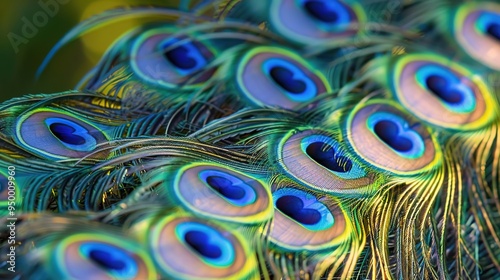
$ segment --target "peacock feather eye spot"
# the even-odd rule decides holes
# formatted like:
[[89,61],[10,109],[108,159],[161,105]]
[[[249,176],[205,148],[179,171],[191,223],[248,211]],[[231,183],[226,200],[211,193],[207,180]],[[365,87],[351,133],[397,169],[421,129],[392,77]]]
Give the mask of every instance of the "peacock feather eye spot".
[[400,152],[409,152],[413,147],[412,141],[401,134],[400,127],[397,123],[389,120],[379,120],[374,126],[374,131],[377,136],[388,145],[392,148]]
[[495,40],[495,44],[500,41],[500,22],[499,24],[500,16],[500,10],[498,11],[479,10],[475,12],[479,14],[477,15],[475,25],[477,29],[475,29],[490,38]]
[[290,40],[306,45],[318,43],[326,43],[333,39],[349,37],[354,35],[360,31],[348,27],[353,24],[358,24],[366,21],[366,16],[361,1],[351,0],[344,1],[340,0],[276,0],[271,2],[271,14],[269,22],[270,28]]
[[439,99],[439,102],[448,108],[456,112],[465,113],[472,111],[476,105],[476,100],[472,86],[469,79],[454,71],[453,68],[447,66],[434,63],[421,63],[416,70],[415,80],[422,89]]
[[398,174],[413,174],[423,172],[432,168],[436,168],[441,159],[440,147],[428,128],[401,108],[393,101],[389,101],[381,99],[374,99],[364,103],[358,104],[351,113],[346,123],[347,127],[346,131],[349,143],[356,153],[373,166],[387,172],[392,172]]
[[310,188],[323,192],[345,195],[358,194],[369,191],[373,187],[373,183],[377,178],[358,162],[356,155],[345,149],[345,146],[337,140],[329,136],[330,132],[307,128],[305,130],[297,132],[296,130],[289,131],[275,146],[277,153],[278,162],[286,174],[303,183]]
[[213,163],[193,163],[182,168],[177,172],[176,179],[167,183],[164,187],[167,195],[173,194],[176,199],[180,202],[182,206],[202,216],[242,223],[255,223],[269,219],[272,215],[273,207],[272,200],[270,192],[264,184],[257,178],[232,169],[230,167]]
[[[419,158],[424,154],[425,150],[424,140],[420,134],[411,127],[409,125],[407,120],[398,115],[391,113],[382,111],[373,113],[367,120],[367,125],[375,135],[381,141],[401,156],[408,158]],[[416,122],[413,126],[419,126]]]
[[[483,127],[493,119],[495,115],[494,109],[495,103],[492,98],[493,94],[489,88],[490,87],[483,78],[466,67],[455,62],[450,58],[433,53],[415,53],[400,56],[391,67],[390,82],[393,92],[401,105],[419,119],[446,129],[461,130],[469,130]],[[483,35],[483,41],[491,42],[493,40],[485,40]],[[494,53],[490,51],[488,54]]]
[[98,242],[86,242],[81,245],[80,250],[81,254],[87,258],[87,261],[89,261],[98,267],[117,277],[135,277],[139,272],[139,265],[132,255],[123,249],[110,244]]
[[235,185],[228,179],[221,176],[218,176],[214,175],[212,176],[208,176],[206,179],[207,184],[219,193],[227,198],[237,200],[242,199],[245,195],[245,189],[239,186]]
[[487,28],[486,30],[486,34],[487,34],[493,38],[494,39],[498,41],[500,41],[500,24],[498,23],[490,23]]
[[269,23],[271,29],[290,40],[306,45],[318,43],[326,43],[333,39],[349,37],[355,35],[359,31],[348,27],[354,24],[358,24],[366,21],[366,16],[361,1],[353,0],[341,1],[343,0],[276,0],[271,2],[270,17]]
[[307,73],[305,72],[306,68],[297,61],[274,57],[266,60],[263,64],[264,71],[269,75],[270,80],[281,89],[288,98],[297,102],[303,101],[307,101],[313,98],[317,95],[318,87]]
[[314,225],[319,223],[321,219],[321,215],[318,210],[304,207],[304,203],[299,197],[291,195],[284,195],[276,200],[276,208],[284,214],[302,224],[309,225]]
[[148,232],[149,240],[149,247],[156,262],[163,273],[163,279],[247,279],[256,267],[253,252],[247,243],[239,234],[209,219],[197,218],[186,213],[165,215],[159,222],[154,221],[150,223],[151,228]]
[[222,252],[220,248],[214,244],[211,243],[207,234],[201,231],[197,230],[190,230],[185,233],[184,238],[186,243],[193,249],[197,252],[204,257],[212,259],[216,259],[222,257]]
[[240,207],[254,203],[256,199],[256,194],[253,188],[246,182],[235,176],[229,173],[215,170],[205,170],[200,172],[199,177],[201,181],[205,183],[212,189],[222,196],[230,203],[240,206]]
[[270,69],[270,75],[275,82],[284,89],[288,92],[294,94],[298,94],[302,93],[306,90],[307,86],[305,82],[294,78],[294,73],[290,70],[284,67],[279,66],[275,66]]
[[173,64],[177,67],[182,69],[187,70],[194,68],[197,64],[196,60],[189,56],[190,51],[184,46],[179,46],[171,50],[165,52],[165,57]]
[[500,5],[494,1],[461,1],[464,2],[455,12],[451,27],[453,30],[454,39],[463,50],[472,58],[490,68],[496,70],[500,70]]
[[52,133],[56,137],[61,141],[72,145],[81,145],[85,144],[85,140],[84,138],[80,136],[75,134],[76,130],[75,128],[69,125],[62,123],[53,123],[49,125],[49,128]]
[[209,67],[209,62],[213,60],[215,54],[211,46],[210,42],[196,40],[196,36],[179,35],[179,36],[174,35],[177,29],[170,27],[160,27],[150,29],[140,34],[135,40],[132,46],[132,52],[130,56],[130,67],[133,72],[140,80],[152,85],[160,87],[164,89],[171,89],[176,88],[181,84],[185,89],[198,87],[202,83],[210,79],[217,70],[215,67]]
[[180,240],[182,240],[185,245],[185,247],[191,249],[196,256],[216,266],[223,267],[230,265],[234,262],[235,254],[235,248],[231,241],[224,236],[223,232],[213,226],[197,222],[185,222],[177,224],[175,231]]
[[350,230],[347,224],[349,218],[345,214],[337,200],[332,196],[319,197],[316,193],[297,188],[295,186],[283,187],[285,188],[274,189],[273,194],[274,205],[275,209],[270,231],[269,238],[273,244],[290,251],[300,251],[309,250],[313,251],[326,249],[334,246],[343,240],[341,236],[348,235]]
[[63,144],[67,147],[74,150],[87,152],[95,149],[97,144],[96,138],[92,135],[88,129],[78,123],[74,121],[63,118],[48,118],[44,120],[46,124],[51,133]]
[[172,65],[176,67],[180,74],[184,75],[188,75],[202,68],[208,64],[207,60],[194,41],[192,41],[180,44],[178,42],[182,39],[176,38],[170,38],[165,42],[161,45],[161,49],[167,51],[164,51],[164,56]]
[[318,102],[311,102],[318,96],[329,92],[330,87],[322,72],[315,69],[313,65],[306,61],[296,53],[284,48],[265,46],[261,46],[250,49],[239,62],[236,75],[236,80],[239,91],[247,100],[256,105],[261,106],[270,106],[293,110],[299,107],[311,109],[316,106]]
[[318,0],[309,0],[304,3],[304,7],[307,12],[312,16],[321,21],[327,23],[333,23],[337,21],[339,17],[336,11],[332,9],[333,8],[324,1]]
[[462,93],[456,89],[449,88],[449,84],[445,78],[439,75],[430,75],[426,80],[426,84],[429,89],[437,96],[444,101],[451,104],[458,104],[463,102],[464,98],[463,93]]
[[335,150],[332,146],[326,143],[318,141],[312,143],[307,146],[306,151],[307,155],[313,159],[313,160],[332,171],[344,173],[349,172],[352,168],[352,161],[344,156],[339,156]]
[[126,263],[119,259],[113,258],[112,254],[109,253],[100,249],[92,249],[89,253],[89,257],[90,259],[101,267],[108,270],[122,270],[126,267]]
[[37,155],[45,158],[56,159],[81,158],[87,156],[100,159],[108,156],[110,152],[101,152],[93,153],[99,144],[105,144],[109,139],[106,131],[112,130],[112,127],[99,122],[94,122],[90,119],[85,118],[72,112],[58,109],[40,108],[28,112],[19,118],[16,124],[16,140],[21,146]]

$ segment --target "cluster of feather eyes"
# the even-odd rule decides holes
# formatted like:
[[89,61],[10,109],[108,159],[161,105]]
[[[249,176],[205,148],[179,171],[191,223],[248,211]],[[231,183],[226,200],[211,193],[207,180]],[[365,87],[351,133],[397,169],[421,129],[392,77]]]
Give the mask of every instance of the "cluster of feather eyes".
[[[3,225],[15,220],[15,238],[10,227],[0,229],[2,278],[31,279],[275,279],[495,279],[500,277],[500,82],[500,4],[484,1],[421,0],[401,1],[337,0],[252,0],[182,1],[177,9],[158,7],[136,7],[112,10],[85,20],[62,38],[41,66],[41,72],[58,50],[72,40],[105,27],[110,22],[140,18],[149,19],[116,39],[96,66],[69,92],[27,95],[0,104],[0,209]],[[16,272],[9,271],[14,250]]]

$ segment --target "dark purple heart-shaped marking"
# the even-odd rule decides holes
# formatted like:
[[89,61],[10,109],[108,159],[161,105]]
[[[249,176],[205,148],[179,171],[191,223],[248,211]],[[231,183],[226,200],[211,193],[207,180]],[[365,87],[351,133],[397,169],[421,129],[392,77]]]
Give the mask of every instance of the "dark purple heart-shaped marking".
[[180,45],[166,52],[165,53],[165,57],[173,64],[177,67],[184,70],[189,70],[195,68],[197,65],[197,60],[192,57],[191,56],[191,50],[185,46],[184,45]]
[[494,39],[498,41],[500,41],[500,23],[492,23],[487,27],[486,31],[486,35],[487,34]]
[[279,66],[271,67],[270,74],[271,78],[279,85],[288,92],[294,94],[298,94],[302,93],[306,90],[307,86],[305,82],[301,80],[295,78],[294,72],[284,67]]
[[304,208],[304,203],[299,197],[291,195],[285,195],[279,198],[278,198],[275,204],[277,209],[287,216],[300,223],[306,225],[314,225],[318,223],[321,219],[321,214],[316,209]]
[[450,104],[457,104],[461,103],[464,99],[465,94],[462,88],[457,86],[457,82],[449,80],[444,77],[440,75],[430,75],[426,80],[426,84],[429,89],[437,96],[442,100]]
[[245,189],[237,185],[234,185],[233,182],[226,178],[219,176],[207,176],[206,181],[210,187],[218,192],[225,197],[229,199],[233,199],[235,200],[243,198],[245,195]]
[[76,131],[76,129],[69,125],[61,123],[53,123],[51,124],[50,124],[49,128],[53,135],[63,142],[72,145],[81,145],[85,144],[85,138],[79,135],[74,134]]
[[89,257],[93,262],[97,264],[101,267],[107,270],[113,270],[117,271],[122,270],[126,267],[126,263],[122,260],[118,258],[113,254],[111,254],[103,250],[99,249],[92,249],[89,253]]
[[344,156],[338,156],[332,146],[320,141],[309,144],[306,149],[307,155],[312,158],[316,162],[332,171],[345,173],[350,171],[352,167],[352,161]]
[[336,11],[334,10],[328,5],[323,1],[319,0],[309,0],[304,3],[305,10],[312,16],[321,21],[327,23],[333,23],[337,21],[338,19],[338,15]]
[[374,131],[379,138],[392,148],[397,151],[402,152],[406,152],[410,151],[413,147],[413,142],[411,141],[411,137],[407,137],[406,134],[410,132],[406,131],[402,131],[397,123],[390,120],[382,120],[377,122],[374,127]]
[[184,238],[186,242],[190,247],[196,251],[202,256],[207,258],[214,259],[219,258],[222,254],[222,250],[215,244],[213,244],[211,240],[207,234],[201,231],[195,230],[191,230],[186,232]]

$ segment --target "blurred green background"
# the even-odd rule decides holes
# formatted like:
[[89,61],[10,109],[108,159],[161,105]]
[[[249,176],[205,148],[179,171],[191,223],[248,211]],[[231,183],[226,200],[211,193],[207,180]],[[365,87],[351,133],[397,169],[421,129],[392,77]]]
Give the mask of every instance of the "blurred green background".
[[[63,91],[74,88],[76,84],[98,61],[110,44],[128,29],[143,22],[139,19],[121,21],[111,24],[90,33],[72,42],[59,51],[38,80],[35,80],[35,72],[51,49],[69,30],[83,20],[107,10],[120,7],[153,5],[168,6],[172,7],[178,5],[178,0],[53,0],[1,0],[0,5],[0,101],[30,93],[47,93]],[[30,30],[29,24],[33,24]]]

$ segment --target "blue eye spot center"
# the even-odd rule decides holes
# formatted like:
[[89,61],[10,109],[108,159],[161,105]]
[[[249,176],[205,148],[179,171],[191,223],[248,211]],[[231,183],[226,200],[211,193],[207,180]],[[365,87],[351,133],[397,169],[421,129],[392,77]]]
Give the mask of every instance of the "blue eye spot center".
[[183,45],[179,46],[165,52],[164,54],[167,59],[173,64],[177,67],[184,70],[189,70],[195,68],[197,65],[197,61],[190,54],[190,49]]
[[242,188],[233,184],[229,179],[219,176],[208,176],[206,179],[207,184],[212,188],[227,198],[232,199],[242,199],[245,195],[245,190]]
[[213,266],[220,267],[228,267],[233,264],[235,257],[235,249],[227,233],[221,232],[210,226],[196,222],[191,222],[187,221],[181,223],[176,226],[175,233],[176,237],[182,242],[186,249],[191,251],[205,262]]
[[101,267],[107,270],[112,270],[117,271],[124,270],[126,267],[126,263],[121,260],[116,258],[111,254],[105,251],[97,249],[94,249],[89,252],[89,257],[93,262],[97,264]]
[[190,230],[185,233],[184,238],[185,242],[193,249],[197,252],[204,257],[211,259],[216,259],[222,257],[222,250],[217,246],[211,243],[210,244],[209,236],[205,233],[201,231],[197,230]]
[[428,61],[421,65],[416,72],[415,78],[420,87],[430,94],[438,98],[440,103],[448,110],[458,113],[472,113],[476,106],[476,98],[473,86],[474,82],[465,76],[457,71],[454,71],[453,65],[438,64]]
[[486,34],[490,35],[492,38],[498,41],[500,41],[500,23],[492,23],[487,27],[486,32]]
[[280,66],[275,66],[270,69],[270,75],[273,80],[284,89],[289,92],[293,94],[299,94],[305,91],[307,87],[306,83],[300,80],[294,78],[294,75],[292,71],[284,67]]
[[394,149],[400,152],[408,152],[412,150],[413,144],[411,140],[405,137],[401,136],[398,125],[393,122],[389,120],[379,120],[375,125],[373,129],[377,136],[388,145]]
[[69,125],[55,122],[51,124],[50,123],[49,128],[53,135],[63,142],[72,145],[81,145],[85,144],[85,139],[82,137],[73,133],[77,132],[76,131],[76,129]]
[[459,91],[455,89],[451,88],[447,80],[443,77],[439,75],[429,75],[426,80],[426,84],[429,89],[442,100],[450,104],[458,104],[462,102],[464,98],[463,94]]
[[332,23],[337,22],[339,17],[336,11],[334,10],[328,5],[323,1],[317,0],[309,0],[311,1],[306,1],[304,4],[305,9],[310,15],[323,22],[328,23]]
[[134,278],[138,274],[139,266],[135,258],[126,251],[121,248],[108,244],[97,242],[85,242],[87,243],[81,244],[80,251],[83,257],[85,257],[87,261],[92,263],[111,274],[116,278],[125,279],[123,278],[129,279]]
[[284,195],[276,200],[275,204],[278,210],[279,210],[284,214],[298,222],[305,225],[314,225],[320,222],[321,218],[320,212],[316,209],[304,208],[304,204],[301,199],[295,196],[291,195]]
[[348,172],[352,169],[352,161],[346,157],[337,155],[336,151],[332,146],[327,144],[323,142],[313,142],[307,146],[306,151],[307,155],[312,158],[316,162],[332,171],[339,172],[343,173]]

